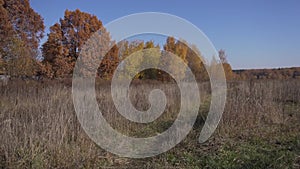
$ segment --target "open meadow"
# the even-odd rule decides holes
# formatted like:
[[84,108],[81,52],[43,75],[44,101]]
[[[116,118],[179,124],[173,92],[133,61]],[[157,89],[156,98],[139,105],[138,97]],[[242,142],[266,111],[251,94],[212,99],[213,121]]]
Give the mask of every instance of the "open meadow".
[[[10,80],[7,85],[1,83],[0,92],[0,168],[300,168],[300,80],[266,80],[232,81],[228,82],[226,106],[222,119],[214,135],[204,144],[198,143],[198,138],[210,105],[210,86],[207,82],[199,84],[201,99],[201,105],[196,123],[186,139],[169,151],[155,157],[140,159],[121,158],[107,152],[96,145],[85,133],[79,123],[73,106],[70,80],[60,80],[39,82],[31,80]],[[148,137],[162,132],[171,126],[176,118],[180,106],[180,91],[175,83],[161,83],[140,80],[132,83],[130,95],[132,104],[139,110],[147,110],[149,106],[147,99],[149,93],[152,89],[161,88],[167,96],[167,104],[164,114],[154,122],[147,124],[142,124],[130,122],[120,115],[116,110],[111,99],[109,82],[97,81],[96,86],[98,104],[105,118],[113,128],[124,134],[134,137]]]

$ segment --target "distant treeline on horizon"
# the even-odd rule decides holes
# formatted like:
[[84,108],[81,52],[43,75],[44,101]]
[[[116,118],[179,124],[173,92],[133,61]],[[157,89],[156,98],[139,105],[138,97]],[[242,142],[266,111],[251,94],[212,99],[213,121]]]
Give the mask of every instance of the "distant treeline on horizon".
[[283,68],[257,69],[239,69],[233,70],[233,71],[235,75],[238,79],[300,79],[300,67],[293,67],[289,68]]

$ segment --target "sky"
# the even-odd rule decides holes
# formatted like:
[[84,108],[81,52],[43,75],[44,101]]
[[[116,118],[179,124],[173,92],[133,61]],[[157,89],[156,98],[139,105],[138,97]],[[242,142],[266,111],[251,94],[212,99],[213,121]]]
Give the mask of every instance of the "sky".
[[[217,49],[225,49],[228,61],[234,69],[269,68],[296,67],[300,67],[300,0],[228,0],[224,1],[178,0],[153,0],[149,1],[119,0],[109,0],[105,1],[93,0],[30,0],[32,8],[43,17],[46,27],[45,33],[49,33],[49,27],[59,21],[63,16],[66,9],[73,10],[78,9],[95,15],[102,21],[104,25],[118,18],[131,14],[143,12],[160,12],[167,13],[178,16],[187,20],[197,26],[207,36]],[[42,42],[46,40],[46,35]]]

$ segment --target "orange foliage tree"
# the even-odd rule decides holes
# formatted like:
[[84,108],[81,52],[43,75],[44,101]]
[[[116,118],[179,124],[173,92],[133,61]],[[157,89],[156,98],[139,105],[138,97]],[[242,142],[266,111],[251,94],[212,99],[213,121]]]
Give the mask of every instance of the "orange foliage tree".
[[[38,47],[40,40],[43,36],[44,29],[44,25],[42,17],[32,9],[30,5],[29,0],[15,1],[17,0],[0,0],[0,51],[1,59],[4,64],[2,64],[0,69],[5,71],[5,73],[14,76],[30,76],[34,75],[38,70],[37,62],[36,58],[38,54]],[[5,66],[6,68],[1,67]]]
[[78,9],[74,11],[65,10],[64,18],[60,19],[60,22],[55,24],[50,28],[50,32],[48,35],[48,39],[42,46],[42,51],[44,59],[43,63],[44,67],[44,74],[48,75],[51,77],[65,77],[71,75],[75,62],[84,44],[91,36],[93,34],[101,28],[103,28],[102,22],[95,16],[81,11]]

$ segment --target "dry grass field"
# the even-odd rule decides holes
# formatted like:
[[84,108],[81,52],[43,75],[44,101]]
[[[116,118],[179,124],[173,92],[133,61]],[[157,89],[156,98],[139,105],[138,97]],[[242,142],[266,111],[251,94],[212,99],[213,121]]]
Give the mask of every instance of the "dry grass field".
[[[33,81],[12,80],[6,85],[0,83],[0,168],[300,168],[300,80],[280,80],[234,81],[228,82],[228,86],[226,106],[222,119],[214,135],[204,144],[198,143],[198,138],[210,105],[210,83],[198,83],[202,102],[199,111],[199,115],[193,129],[185,140],[169,151],[154,157],[142,159],[135,159],[121,158],[105,151],[92,142],[85,133],[77,120],[72,100],[71,82],[66,80],[44,81],[44,83]],[[117,130],[129,136],[140,137],[152,136],[165,130],[171,126],[177,115],[180,101],[180,91],[175,83],[164,83],[137,81],[131,85],[130,99],[138,110],[147,110],[149,106],[147,99],[150,89],[160,88],[165,92],[168,100],[164,114],[154,122],[147,124],[139,124],[128,121],[117,112],[113,104],[110,94],[110,84],[106,82],[97,82],[96,87],[98,104],[108,122]]]

